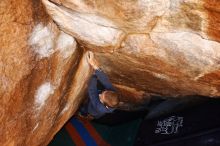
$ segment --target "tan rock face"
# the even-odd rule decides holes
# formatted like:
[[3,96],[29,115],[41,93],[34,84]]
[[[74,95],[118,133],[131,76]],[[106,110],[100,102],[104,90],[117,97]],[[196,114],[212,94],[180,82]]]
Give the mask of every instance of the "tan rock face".
[[100,0],[41,0],[0,0],[0,7],[0,100],[0,145],[6,146],[11,145],[46,145],[60,128],[76,110],[81,101],[85,96],[87,83],[92,71],[86,60],[86,50],[93,50],[103,70],[107,73],[117,89],[124,95],[123,101],[140,102],[144,99],[143,95],[178,96],[193,95],[220,96],[220,22],[220,0],[110,0],[106,1]]
[[79,47],[73,37],[59,30],[46,13],[40,1],[21,0],[17,1],[11,0],[4,0],[0,2],[0,29],[1,33],[0,38],[0,97],[0,146],[24,146],[45,145],[50,141],[53,136],[77,109],[80,102],[83,99],[88,79],[91,73],[85,58],[86,54],[83,49]]
[[[46,0],[43,1],[48,13],[63,31],[69,32],[77,39],[91,49],[95,51],[102,66],[103,70],[107,72],[113,83],[142,92],[168,96],[202,95],[211,96],[219,96],[220,92],[219,83],[220,79],[218,75],[220,67],[219,60],[220,62],[219,23],[218,19],[220,18],[219,10],[220,2],[216,0],[213,1],[209,0],[178,0],[174,1],[168,0],[144,0],[120,1],[112,0],[108,1],[92,0],[88,1],[74,0],[62,0],[50,2]],[[78,25],[83,29],[71,28],[67,27],[68,23]],[[93,28],[92,30],[84,32],[89,28]],[[100,30],[107,30],[102,32],[100,37]],[[95,44],[95,48],[90,46]],[[111,48],[107,47],[110,43]],[[97,28],[92,25],[98,25]]]

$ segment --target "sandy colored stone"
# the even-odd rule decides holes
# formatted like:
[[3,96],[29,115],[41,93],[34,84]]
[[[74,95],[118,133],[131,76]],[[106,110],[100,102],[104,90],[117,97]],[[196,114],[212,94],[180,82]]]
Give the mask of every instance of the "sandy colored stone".
[[0,7],[0,113],[0,146],[40,146],[47,145],[54,135],[75,112],[85,96],[88,82],[92,71],[86,59],[88,49],[93,51],[103,71],[106,72],[113,84],[124,97],[121,99],[125,102],[140,103],[154,95],[161,96],[171,96],[181,98],[188,95],[201,95],[215,97],[220,96],[220,25],[220,0],[110,0],[106,1],[100,0],[16,0],[0,0]]
[[86,60],[86,55],[83,49],[78,46],[76,40],[71,36],[59,30],[44,10],[42,3],[39,1],[19,0],[21,1],[9,0],[0,1],[0,45],[0,98],[0,146],[38,146],[47,145],[54,135],[73,114],[77,109],[83,98],[86,90],[88,79],[91,73],[90,68]]
[[[62,15],[70,15],[75,18],[75,13],[79,14],[85,17],[95,18],[94,15],[98,17],[92,21],[88,21],[91,23],[98,22],[99,25],[105,26],[108,21],[108,29],[111,30],[110,26],[124,32],[123,40],[117,39],[117,44],[112,52],[108,52],[109,47],[99,49],[99,44],[96,45],[94,50],[94,46],[89,46],[96,44],[97,40],[92,37],[93,31],[89,31],[85,34],[81,34],[76,32],[71,34],[81,41],[87,43],[86,45],[88,48],[95,51],[101,63],[103,70],[107,72],[113,82],[120,85],[150,94],[155,94],[166,96],[204,95],[207,96],[220,96],[219,82],[220,78],[218,77],[220,56],[219,52],[220,48],[219,38],[217,35],[218,30],[219,6],[220,2],[205,0],[201,1],[197,0],[178,0],[174,1],[166,0],[158,0],[154,1],[148,0],[120,1],[112,0],[108,1],[92,0],[87,1],[75,0],[62,0],[50,2],[47,0],[43,0],[47,10],[54,20],[58,20],[65,19],[65,22],[70,21]],[[64,26],[64,21],[57,21],[58,25],[65,31],[75,31]],[[107,32],[103,31],[101,35],[112,40]],[[206,79],[212,77],[212,83]],[[215,82],[213,80],[212,74],[215,74]],[[83,40],[83,35],[89,36]],[[103,43],[107,45],[108,41]],[[101,37],[98,41],[102,41]],[[57,11],[61,9],[64,11]],[[99,30],[93,29],[97,32]],[[109,25],[110,23],[115,25]]]

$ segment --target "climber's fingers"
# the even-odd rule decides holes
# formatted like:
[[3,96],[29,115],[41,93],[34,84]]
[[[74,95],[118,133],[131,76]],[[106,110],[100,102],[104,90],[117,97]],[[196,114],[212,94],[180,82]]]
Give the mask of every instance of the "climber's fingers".
[[94,56],[93,52],[89,51],[87,57],[88,62],[90,63],[94,60]]
[[94,53],[90,51],[88,51],[87,58],[88,63],[95,69],[98,69],[99,68],[99,64],[95,58],[94,55]]
[[88,60],[90,60],[94,58],[94,55],[92,51],[88,51],[88,55],[87,56]]
[[87,56],[87,60],[90,64],[91,52],[90,51],[88,52],[86,58]]
[[91,52],[92,51],[88,51],[88,55],[87,56],[89,60]]

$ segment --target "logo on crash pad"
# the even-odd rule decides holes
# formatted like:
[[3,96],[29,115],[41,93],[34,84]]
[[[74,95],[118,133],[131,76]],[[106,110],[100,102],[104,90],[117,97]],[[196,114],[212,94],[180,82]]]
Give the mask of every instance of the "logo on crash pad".
[[177,134],[181,126],[182,128],[183,126],[183,117],[172,116],[170,117],[169,117],[163,120],[160,120],[157,122],[157,126],[155,132],[157,134],[169,135],[173,134]]

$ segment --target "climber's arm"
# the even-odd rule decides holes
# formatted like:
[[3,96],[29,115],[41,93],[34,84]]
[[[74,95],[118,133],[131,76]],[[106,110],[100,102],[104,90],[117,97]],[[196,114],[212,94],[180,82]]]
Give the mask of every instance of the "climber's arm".
[[105,73],[99,69],[97,69],[96,71],[95,69],[95,74],[97,77],[97,78],[105,88],[105,89],[109,90],[113,90],[114,91],[115,90],[109,79]]
[[101,83],[107,90],[115,90],[107,76],[104,72],[99,69],[99,65],[95,58],[94,59],[94,54],[91,52],[89,52],[88,55],[88,61],[91,66],[92,66],[95,71],[95,74],[97,78]]
[[88,88],[88,92],[91,104],[93,105],[93,107],[97,108],[99,107],[101,103],[99,99],[99,96],[97,86],[97,77],[94,75],[93,75],[90,80]]

